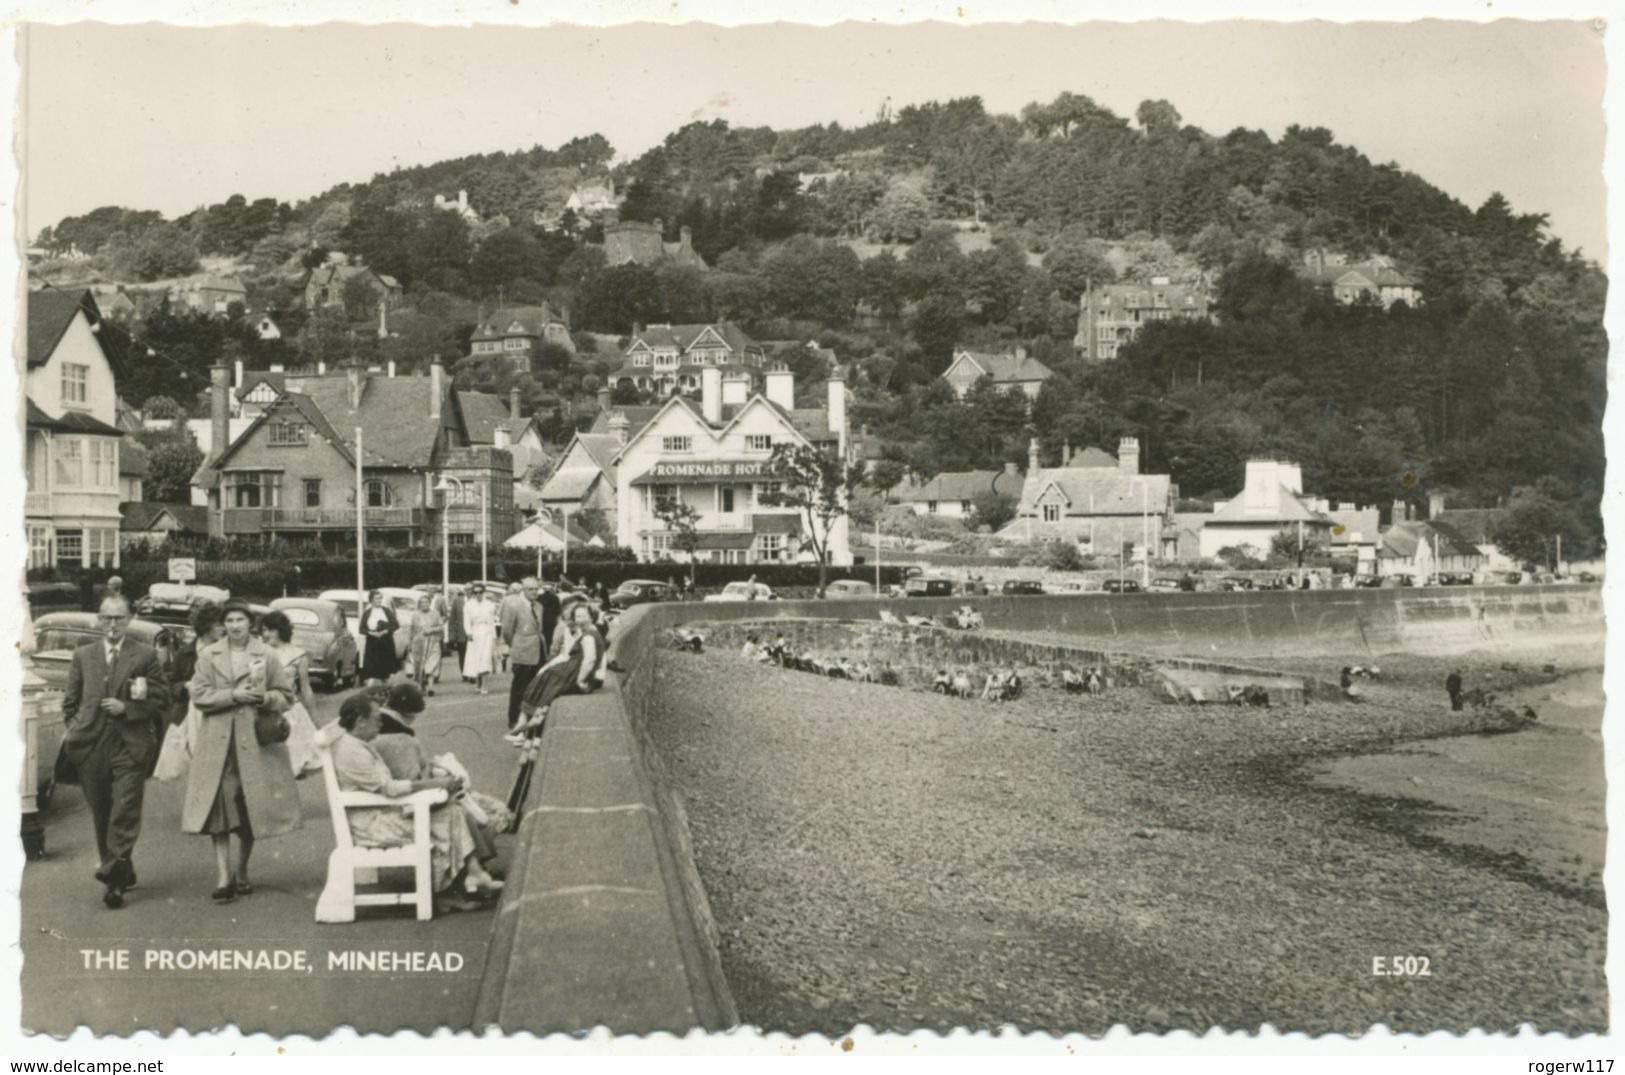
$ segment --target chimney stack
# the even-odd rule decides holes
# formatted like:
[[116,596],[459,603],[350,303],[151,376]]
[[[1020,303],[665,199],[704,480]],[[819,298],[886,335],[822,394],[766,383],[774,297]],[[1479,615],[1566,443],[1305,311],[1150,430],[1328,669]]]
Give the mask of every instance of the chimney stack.
[[270,372],[275,373],[282,373],[286,370],[284,364],[280,363],[272,363],[269,368]]
[[244,364],[242,359],[239,358],[234,361],[234,376],[231,387],[240,388],[244,380]]
[[842,459],[845,458],[846,448],[848,441],[847,387],[844,375],[839,369],[827,380],[827,406],[829,431],[837,436]]
[[387,362],[387,376],[391,379],[396,377],[396,361],[392,359]]
[[326,371],[326,365],[325,360],[318,360],[317,367],[317,375],[325,375]]
[[629,421],[624,412],[616,411],[611,416],[607,424],[610,435],[615,438],[618,446],[625,447],[629,436]]
[[431,357],[430,371],[430,388],[429,417],[431,421],[439,422],[442,414],[444,387],[444,370],[438,355]]
[[1019,474],[1019,467],[1017,463],[1013,461],[1008,461],[1004,463],[1004,472],[1008,475],[1015,476]]
[[1018,361],[1025,361],[1029,355],[1025,345],[1018,344],[1015,348],[1015,356]]
[[227,450],[229,437],[229,420],[230,368],[223,363],[217,363],[211,367],[211,442],[208,454],[208,461],[216,460]]
[[681,247],[686,250],[692,248],[692,231],[689,225],[684,225],[679,228],[680,242]]
[[794,409],[794,373],[781,365],[767,371],[765,375],[765,392],[767,400],[787,410]]
[[353,360],[346,366],[348,404],[351,411],[358,411],[366,378],[366,370],[360,361]]
[[1038,439],[1035,437],[1030,440],[1029,446],[1028,467],[1027,478],[1037,477],[1041,473],[1040,460],[1040,447]]
[[520,390],[516,387],[511,387],[509,394],[509,408],[510,418],[516,419],[521,417],[521,412]]
[[702,413],[707,423],[720,427],[722,420],[722,371],[714,366],[707,366],[701,369],[701,395]]
[[494,431],[494,448],[505,451],[510,450],[511,442],[510,434],[507,427],[499,424]]
[[598,409],[601,413],[609,410],[611,405],[612,391],[608,386],[598,389],[596,394]]
[[1069,437],[1063,439],[1063,450],[1061,458],[1061,465],[1064,467],[1069,465],[1071,460],[1072,454]]
[[733,405],[743,405],[748,401],[750,393],[750,376],[741,372],[735,372],[724,376],[722,383],[722,399],[724,406]]
[[1141,469],[1140,464],[1140,448],[1138,439],[1134,437],[1122,437],[1120,441],[1118,457],[1120,471],[1125,474],[1139,474]]
[[1445,496],[1441,493],[1430,493],[1429,498],[1429,519],[1437,521],[1445,510]]
[[466,213],[468,206],[468,200],[466,190],[459,190],[458,195],[458,208],[460,213]]

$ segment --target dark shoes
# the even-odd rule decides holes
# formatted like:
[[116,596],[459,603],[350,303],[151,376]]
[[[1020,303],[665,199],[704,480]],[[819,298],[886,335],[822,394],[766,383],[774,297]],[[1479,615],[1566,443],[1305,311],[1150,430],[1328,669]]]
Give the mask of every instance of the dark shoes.
[[215,889],[211,894],[211,899],[218,903],[223,904],[234,902],[238,895],[239,889],[238,884],[234,881],[222,887]]
[[125,906],[124,891],[121,887],[108,885],[103,896],[103,902],[108,909],[119,909]]

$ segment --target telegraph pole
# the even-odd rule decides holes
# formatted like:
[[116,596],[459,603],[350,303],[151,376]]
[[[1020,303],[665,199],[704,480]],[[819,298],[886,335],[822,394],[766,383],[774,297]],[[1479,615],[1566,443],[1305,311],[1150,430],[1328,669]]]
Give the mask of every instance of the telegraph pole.
[[356,521],[356,569],[357,613],[358,623],[363,614],[367,603],[364,581],[364,521],[366,505],[363,476],[363,429],[358,425],[355,429]]

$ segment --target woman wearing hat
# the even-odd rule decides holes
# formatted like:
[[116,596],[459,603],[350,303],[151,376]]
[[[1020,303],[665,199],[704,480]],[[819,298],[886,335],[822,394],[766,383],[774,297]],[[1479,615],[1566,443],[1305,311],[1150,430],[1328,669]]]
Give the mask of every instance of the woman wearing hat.
[[[252,634],[252,618],[247,604],[233,599],[221,608],[226,637],[201,648],[190,687],[191,700],[202,717],[188,779],[182,818],[182,831],[212,836],[216,861],[216,885],[211,898],[224,903],[254,891],[247,870],[256,839],[297,830],[302,820],[298,793],[285,741],[262,745],[255,731],[256,718],[263,710],[279,715],[293,703],[293,686],[277,654]],[[231,856],[231,836],[237,836],[237,856]]]
[[470,596],[464,607],[463,619],[464,631],[467,638],[463,672],[465,677],[473,680],[480,694],[489,694],[484,685],[485,676],[493,672],[495,665],[497,607],[495,603],[486,599],[483,585],[476,584],[471,589]]

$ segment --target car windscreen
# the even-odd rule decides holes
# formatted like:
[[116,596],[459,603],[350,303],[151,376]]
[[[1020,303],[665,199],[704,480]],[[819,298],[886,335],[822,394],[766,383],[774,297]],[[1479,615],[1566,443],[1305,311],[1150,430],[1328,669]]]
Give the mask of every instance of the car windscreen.
[[70,651],[96,638],[96,633],[65,628],[48,627],[38,631],[36,638],[36,652],[61,651]]
[[312,609],[297,607],[280,609],[294,627],[322,627],[320,614]]

